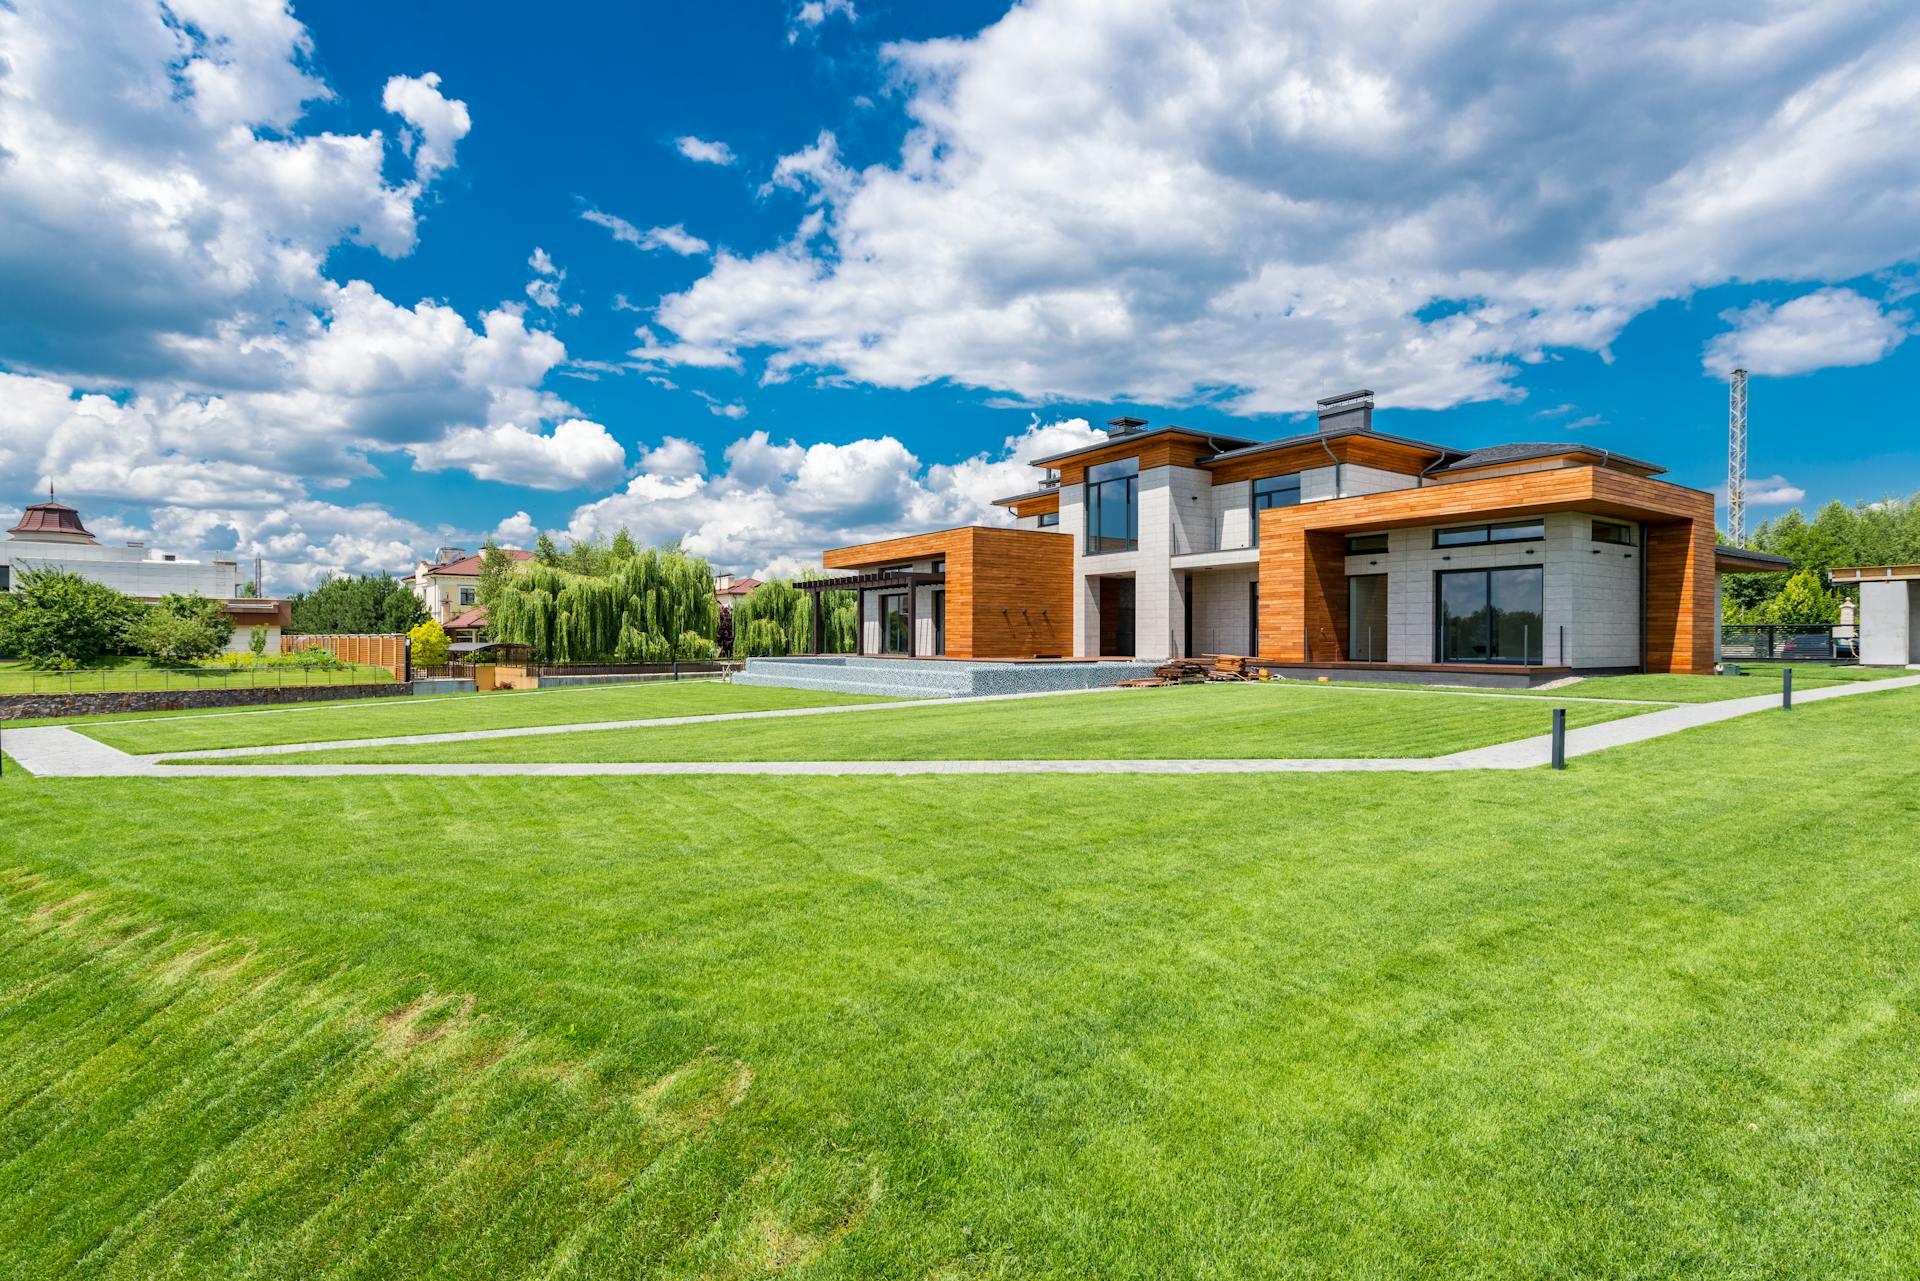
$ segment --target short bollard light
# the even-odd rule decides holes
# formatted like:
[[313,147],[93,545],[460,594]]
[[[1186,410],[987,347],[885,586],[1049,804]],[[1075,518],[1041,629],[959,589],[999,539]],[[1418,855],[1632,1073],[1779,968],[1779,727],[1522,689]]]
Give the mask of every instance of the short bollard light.
[[1553,769],[1563,771],[1566,767],[1565,742],[1566,728],[1566,709],[1556,707],[1552,712],[1552,741],[1551,764]]
[[1791,667],[1783,669],[1782,700],[1783,710],[1792,710],[1793,673]]

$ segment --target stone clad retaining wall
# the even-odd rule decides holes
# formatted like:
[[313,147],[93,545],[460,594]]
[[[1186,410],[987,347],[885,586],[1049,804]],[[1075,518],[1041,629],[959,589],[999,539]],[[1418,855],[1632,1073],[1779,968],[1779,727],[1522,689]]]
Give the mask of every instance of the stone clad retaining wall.
[[0,720],[83,716],[214,707],[296,703],[409,695],[413,690],[404,683],[373,683],[369,684],[316,685],[196,689],[192,690],[53,693],[0,696]]

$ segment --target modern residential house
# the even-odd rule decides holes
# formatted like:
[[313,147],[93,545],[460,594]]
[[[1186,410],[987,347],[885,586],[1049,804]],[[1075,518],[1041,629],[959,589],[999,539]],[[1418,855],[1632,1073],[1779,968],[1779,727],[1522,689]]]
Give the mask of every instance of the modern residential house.
[[237,627],[227,649],[239,653],[248,649],[253,628],[265,628],[270,651],[278,652],[281,631],[290,622],[288,601],[243,594],[239,562],[217,557],[206,561],[186,559],[134,540],[121,545],[102,544],[85,526],[79,511],[50,497],[48,501],[27,506],[0,546],[0,591],[16,590],[21,574],[37,570],[74,573],[149,604],[169,594],[197,594],[218,602]]
[[823,562],[861,595],[862,653],[987,659],[1248,655],[1285,670],[1424,670],[1543,677],[1558,671],[1710,672],[1716,660],[1719,571],[1779,571],[1784,559],[1716,547],[1714,497],[1661,479],[1662,467],[1588,443],[1525,443],[1466,450],[1375,431],[1370,391],[1320,401],[1317,431],[1263,442],[1118,417],[1106,441],[1037,461],[1036,488],[997,501],[1013,514],[1013,528],[962,527],[828,551]]
[[[464,635],[454,639],[473,638],[486,626],[485,611],[478,605],[482,556],[467,554],[462,548],[444,547],[437,550],[434,561],[420,560],[407,582],[431,618],[453,635],[457,630]],[[504,550],[515,562],[533,560],[534,552],[509,548]]]

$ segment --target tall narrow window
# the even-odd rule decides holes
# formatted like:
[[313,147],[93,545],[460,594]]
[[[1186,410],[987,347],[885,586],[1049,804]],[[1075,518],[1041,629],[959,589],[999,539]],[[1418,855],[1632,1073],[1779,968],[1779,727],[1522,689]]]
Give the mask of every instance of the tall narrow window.
[[1086,474],[1086,539],[1088,554],[1136,549],[1138,544],[1138,458],[1127,458],[1090,466]]
[[1347,579],[1349,598],[1348,659],[1360,662],[1385,662],[1388,656],[1388,576],[1384,574],[1352,575]]
[[1270,508],[1299,505],[1301,501],[1301,476],[1297,473],[1287,475],[1263,478],[1254,481],[1252,487],[1252,511],[1253,543],[1258,545],[1259,513]]
[[882,652],[905,654],[908,648],[907,597],[905,593],[887,593],[880,596],[882,627]]

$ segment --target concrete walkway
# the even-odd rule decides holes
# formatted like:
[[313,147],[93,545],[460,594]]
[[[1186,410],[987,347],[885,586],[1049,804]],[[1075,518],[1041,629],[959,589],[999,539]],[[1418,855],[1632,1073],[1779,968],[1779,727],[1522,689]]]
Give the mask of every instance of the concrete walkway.
[[[1151,774],[1174,775],[1236,773],[1423,772],[1532,768],[1549,763],[1550,734],[1430,758],[1288,759],[1015,760],[534,763],[213,765],[159,763],[211,757],[259,756],[345,747],[462,741],[598,731],[613,728],[888,710],[909,705],[894,703],[574,725],[537,727],[138,756],[126,754],[65,727],[36,727],[4,733],[4,750],[19,764],[38,776],[196,778],[393,776],[492,777],[497,776],[882,775]],[[1567,756],[1573,758],[1779,707],[1778,692],[1749,698],[1680,706],[1568,731]],[[1796,706],[1884,690],[1920,687],[1920,676],[1830,686],[1795,693]],[[1071,697],[1074,693],[1000,695],[1004,698]],[[1544,717],[1554,700],[1538,699]]]

